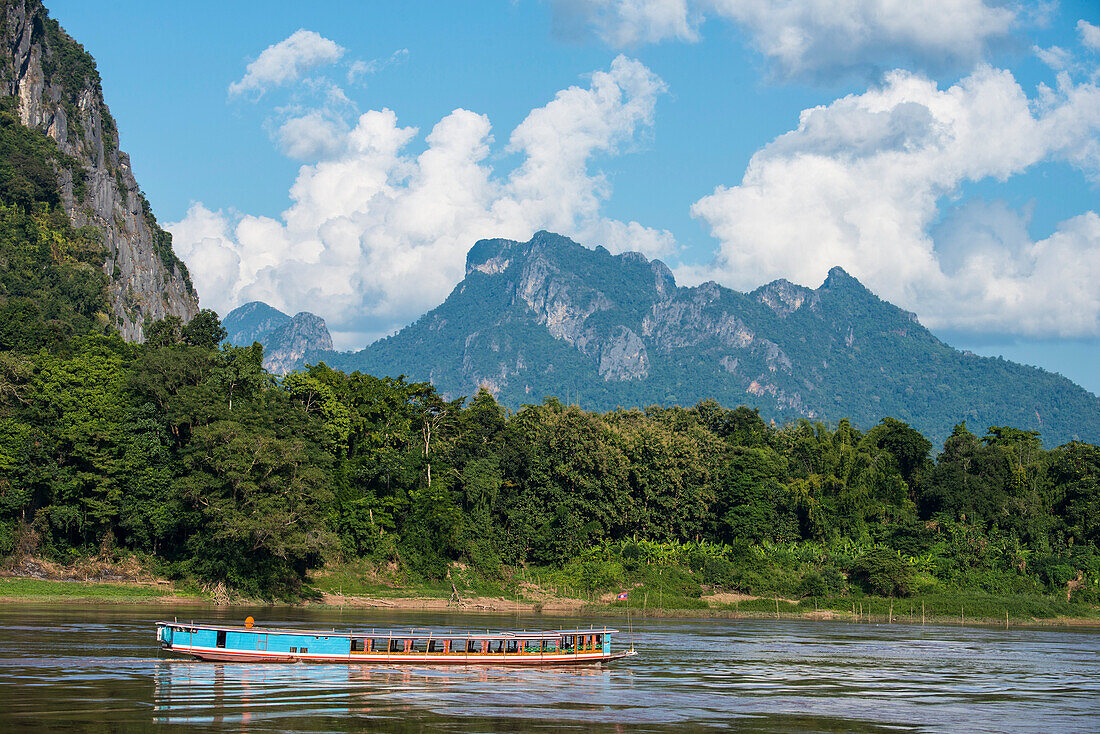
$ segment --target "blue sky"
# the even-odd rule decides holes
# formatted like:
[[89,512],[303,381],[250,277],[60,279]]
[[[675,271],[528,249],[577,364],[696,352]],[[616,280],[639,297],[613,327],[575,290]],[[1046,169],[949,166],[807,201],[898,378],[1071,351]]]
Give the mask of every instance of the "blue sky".
[[684,285],[711,279],[744,290],[781,276],[816,288],[830,265],[843,265],[881,296],[911,310],[951,345],[1057,370],[1100,394],[1100,91],[1100,6],[1092,1],[1018,4],[954,0],[909,5],[853,0],[839,13],[823,0],[778,4],[769,0],[505,0],[495,3],[379,2],[171,4],[51,0],[49,10],[97,59],[106,95],[138,179],[193,272],[203,303],[222,312],[256,298],[288,311],[311,310],[327,318],[338,346],[358,347],[409,322],[440,301],[462,276],[463,255],[476,238],[496,235],[523,238],[544,227],[614,250],[637,249],[668,262]]

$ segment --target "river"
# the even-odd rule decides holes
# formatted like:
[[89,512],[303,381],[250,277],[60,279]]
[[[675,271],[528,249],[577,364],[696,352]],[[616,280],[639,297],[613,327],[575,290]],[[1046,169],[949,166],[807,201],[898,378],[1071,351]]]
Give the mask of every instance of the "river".
[[[303,625],[337,629],[436,626],[457,629],[539,628],[601,624],[604,620],[302,608],[225,609],[136,606],[79,606],[0,604],[0,731],[85,730],[379,731],[465,732],[559,730],[660,731],[715,728],[752,732],[974,731],[1011,732],[1100,731],[1100,633],[1093,631],[748,620],[634,620],[633,637],[639,656],[604,667],[565,669],[451,668],[339,665],[213,664],[179,659],[157,649],[152,622],[161,618],[242,620],[249,613],[262,624]],[[608,622],[625,629],[625,619]]]

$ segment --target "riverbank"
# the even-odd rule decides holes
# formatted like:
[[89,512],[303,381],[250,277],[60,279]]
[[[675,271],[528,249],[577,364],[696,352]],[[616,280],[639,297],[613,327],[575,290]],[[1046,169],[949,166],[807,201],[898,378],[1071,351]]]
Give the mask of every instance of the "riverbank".
[[0,580],[0,603],[68,604],[77,603],[193,605],[217,607],[282,605],[381,610],[522,615],[617,617],[810,620],[872,623],[1100,627],[1100,607],[1053,596],[1030,594],[1000,595],[951,589],[899,598],[850,595],[789,598],[739,593],[697,586],[685,595],[686,586],[678,594],[637,584],[627,589],[627,600],[618,600],[619,590],[581,593],[552,577],[553,570],[526,571],[509,579],[487,580],[463,564],[452,564],[446,579],[417,582],[395,569],[380,569],[361,563],[337,564],[310,572],[298,602],[276,602],[234,595],[220,585],[206,589],[196,584],[162,578],[132,557],[122,560],[87,559],[68,567],[37,557],[26,557],[8,565]]
[[0,579],[0,604],[25,602],[42,603],[76,603],[80,602],[115,603],[193,604],[213,603],[210,595],[176,587],[172,584],[146,583],[127,581],[101,581],[51,580],[4,577]]
[[[886,624],[912,624],[1100,628],[1100,608],[1038,597],[1007,597],[972,593],[896,599],[869,597],[854,599],[809,599],[795,600],[726,593],[699,598],[706,607],[684,608],[655,606],[550,597],[535,600],[494,596],[462,596],[458,599],[433,595],[368,595],[325,593],[296,605],[326,608],[339,607],[401,611],[423,611],[511,615],[592,616],[628,618],[763,619]],[[216,603],[210,594],[165,583],[66,581],[4,577],[0,579],[0,604],[64,604],[83,603],[227,606]],[[231,606],[274,605],[249,599],[234,599]]]

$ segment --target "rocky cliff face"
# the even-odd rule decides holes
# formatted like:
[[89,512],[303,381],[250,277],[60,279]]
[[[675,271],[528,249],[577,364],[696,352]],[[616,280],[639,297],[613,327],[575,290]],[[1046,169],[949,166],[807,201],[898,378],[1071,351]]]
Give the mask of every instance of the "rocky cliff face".
[[90,224],[102,232],[108,255],[104,267],[107,274],[112,323],[127,340],[143,341],[143,321],[173,315],[187,321],[198,312],[198,300],[184,264],[173,254],[170,235],[159,227],[148,203],[133,177],[128,156],[119,149],[118,130],[102,97],[101,82],[93,58],[52,19],[38,0],[0,0],[0,96],[13,98],[21,122],[52,137],[64,153],[76,160],[74,166],[57,171],[62,202],[76,228]]
[[246,347],[259,341],[264,347],[264,367],[274,374],[283,375],[303,365],[306,353],[331,351],[333,347],[331,336],[323,319],[311,313],[301,312],[292,317],[261,302],[250,302],[231,311],[222,322],[227,332],[226,342]]
[[292,317],[287,323],[271,334],[265,347],[264,366],[273,374],[283,375],[302,365],[306,354],[312,351],[325,351],[332,350],[333,344],[324,320],[312,313],[302,312]]
[[466,275],[443,304],[402,331],[355,354],[312,352],[303,358],[342,369],[431,381],[448,396],[468,395],[484,385],[512,409],[552,395],[596,409],[694,402],[712,397],[729,406],[747,404],[776,419],[850,420],[865,427],[888,415],[909,422],[929,436],[942,438],[962,419],[976,426],[1009,425],[1041,431],[1049,441],[1100,439],[1100,400],[1064,378],[1029,367],[963,354],[940,341],[917,322],[914,315],[881,300],[841,268],[834,268],[816,290],[779,279],[746,294],[711,283],[679,288],[667,266],[632,252],[614,256],[601,247],[589,249],[558,235],[540,231],[529,241],[483,240],[468,253]]

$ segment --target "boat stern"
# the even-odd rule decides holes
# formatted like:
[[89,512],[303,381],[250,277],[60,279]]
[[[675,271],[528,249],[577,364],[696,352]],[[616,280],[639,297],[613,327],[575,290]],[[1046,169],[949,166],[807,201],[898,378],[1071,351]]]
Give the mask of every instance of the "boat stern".
[[171,649],[173,637],[173,629],[168,622],[156,622],[156,637],[162,649]]

